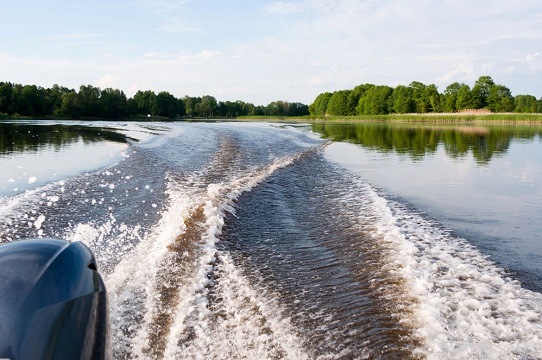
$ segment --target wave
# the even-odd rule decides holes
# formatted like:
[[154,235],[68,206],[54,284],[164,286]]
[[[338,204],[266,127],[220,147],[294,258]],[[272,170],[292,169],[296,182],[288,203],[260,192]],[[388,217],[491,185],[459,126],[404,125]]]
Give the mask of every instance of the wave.
[[[207,169],[182,178],[168,174],[167,189],[169,204],[158,223],[130,255],[125,256],[112,273],[104,277],[110,294],[114,351],[116,358],[138,357],[167,358],[187,357],[207,351],[211,358],[227,358],[228,354],[239,353],[242,347],[247,358],[262,358],[262,354],[282,354],[289,358],[299,358],[303,357],[294,333],[288,331],[288,318],[280,316],[280,311],[272,297],[264,296],[249,285],[242,275],[234,271],[228,254],[216,248],[226,214],[235,214],[233,205],[240,194],[253,188],[278,169],[291,164],[304,153],[276,160],[269,165],[260,167],[237,177],[231,177],[229,182],[211,183],[203,190],[209,172],[216,170],[216,162],[220,162],[222,166],[233,158],[219,155],[232,153],[225,150],[230,145],[226,145]],[[236,332],[239,337],[232,337],[230,331]],[[261,335],[252,337],[254,331]]]
[[371,200],[378,213],[375,236],[390,246],[389,260],[407,282],[410,292],[418,299],[416,312],[419,319],[418,333],[425,341],[425,356],[429,359],[527,359],[542,358],[542,294],[524,289],[518,281],[512,279],[506,272],[464,239],[453,236],[450,232],[417,212],[397,202],[389,201],[370,188]]

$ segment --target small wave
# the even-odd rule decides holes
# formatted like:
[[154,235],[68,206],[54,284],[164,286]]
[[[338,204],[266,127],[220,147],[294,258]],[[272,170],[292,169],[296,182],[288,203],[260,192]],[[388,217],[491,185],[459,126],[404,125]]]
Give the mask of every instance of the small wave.
[[417,312],[421,322],[418,333],[426,340],[425,352],[428,359],[542,359],[542,295],[522,288],[520,283],[510,278],[503,270],[464,239],[454,237],[446,229],[397,203],[388,201],[371,188],[371,197],[375,208],[379,213],[375,234],[394,249],[390,260],[406,280],[411,291],[419,300]]
[[[110,293],[112,313],[112,329],[115,358],[136,357],[167,358],[193,353],[187,349],[209,349],[214,359],[224,354],[240,352],[238,345],[230,344],[229,351],[224,348],[233,337],[225,333],[217,334],[230,328],[234,321],[239,321],[237,312],[227,320],[228,326],[211,329],[211,318],[223,318],[224,309],[212,311],[211,298],[224,300],[227,296],[240,303],[228,305],[229,312],[236,308],[242,309],[246,300],[254,304],[245,309],[262,307],[261,311],[244,316],[250,318],[261,317],[253,322],[267,323],[265,330],[261,325],[257,331],[274,334],[257,337],[245,337],[234,341],[255,341],[254,350],[288,354],[290,358],[298,358],[301,350],[296,347],[293,334],[285,335],[286,339],[279,339],[288,320],[280,317],[278,308],[263,310],[264,303],[273,304],[273,299],[256,299],[257,290],[249,288],[239,275],[232,273],[227,254],[217,250],[216,246],[226,214],[234,214],[234,203],[240,194],[251,189],[278,169],[290,165],[304,153],[276,160],[272,163],[230,178],[228,182],[208,183],[208,171],[200,171],[188,176],[168,175],[167,188],[169,203],[157,225],[142,240],[132,252],[124,257],[111,274],[106,274],[104,279]],[[224,281],[235,281],[244,288],[238,290],[252,295],[243,295],[245,300],[240,299],[240,295],[226,295]],[[225,343],[221,346],[210,345],[210,339],[222,338]],[[238,323],[240,335],[254,326]],[[227,165],[223,171],[229,172]],[[203,190],[205,182],[208,186]]]

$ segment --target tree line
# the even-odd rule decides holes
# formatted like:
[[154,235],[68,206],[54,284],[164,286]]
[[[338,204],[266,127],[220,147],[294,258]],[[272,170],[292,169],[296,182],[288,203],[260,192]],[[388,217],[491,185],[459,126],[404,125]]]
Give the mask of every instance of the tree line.
[[128,98],[123,91],[111,88],[102,89],[91,85],[81,85],[78,91],[57,85],[47,88],[34,85],[24,85],[7,82],[0,82],[0,117],[33,117],[78,119],[83,118],[115,119],[149,115],[163,117],[171,119],[191,117],[198,118],[234,118],[238,116],[301,116],[310,114],[308,105],[296,102],[278,101],[272,102],[266,106],[256,105],[241,101],[218,101],[215,97],[208,95],[197,97],[186,96],[182,98],[178,98],[166,91],[156,93],[150,90],[138,91],[133,97]]
[[509,88],[503,85],[496,84],[490,76],[480,76],[471,89],[467,84],[455,82],[446,87],[443,93],[439,93],[437,86],[433,84],[427,85],[417,81],[411,82],[408,86],[400,85],[394,88],[387,86],[368,84],[360,85],[351,90],[341,90],[333,92],[320,93],[309,107],[310,114],[314,116],[330,115],[335,116],[403,114],[414,113],[438,113],[445,112],[450,113],[470,109],[486,109],[496,113],[505,112],[528,113],[542,113],[542,98],[538,99],[531,95],[519,95],[513,96]]

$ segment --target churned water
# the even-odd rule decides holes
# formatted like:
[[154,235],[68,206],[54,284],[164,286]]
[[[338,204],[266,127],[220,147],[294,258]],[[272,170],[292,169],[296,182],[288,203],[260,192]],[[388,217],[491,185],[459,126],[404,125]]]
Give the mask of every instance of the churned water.
[[[268,124],[216,123],[134,123],[84,126],[95,131],[124,135],[121,139],[108,137],[88,142],[81,159],[103,160],[102,165],[81,166],[79,172],[28,187],[0,197],[0,241],[5,242],[27,237],[57,237],[86,243],[95,253],[109,293],[114,358],[217,359],[338,359],[342,358],[393,359],[542,359],[542,295],[523,286],[518,277],[467,236],[461,236],[434,216],[378,184],[374,184],[359,172],[359,163],[349,170],[342,165],[356,151],[337,156],[336,144],[314,135],[309,127]],[[27,150],[13,149],[0,154],[0,167]],[[110,154],[96,154],[92,144],[111,145]],[[22,178],[7,184],[14,187],[35,175],[30,167]],[[54,164],[42,163],[35,171],[47,172]]]

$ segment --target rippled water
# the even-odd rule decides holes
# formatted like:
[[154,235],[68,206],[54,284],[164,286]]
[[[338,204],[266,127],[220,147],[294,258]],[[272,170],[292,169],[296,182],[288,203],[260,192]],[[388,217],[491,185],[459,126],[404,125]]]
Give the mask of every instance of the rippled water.
[[86,243],[94,251],[109,292],[114,358],[219,359],[325,359],[348,358],[391,359],[530,359],[542,358],[542,294],[528,290],[465,238],[460,237],[414,207],[382,192],[361,176],[344,168],[325,155],[334,145],[312,134],[310,128],[281,125],[225,123],[205,124],[146,124],[115,125],[135,138],[118,162],[47,183],[4,198],[0,207],[0,241],[5,242],[24,237],[53,236]]

